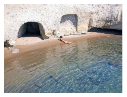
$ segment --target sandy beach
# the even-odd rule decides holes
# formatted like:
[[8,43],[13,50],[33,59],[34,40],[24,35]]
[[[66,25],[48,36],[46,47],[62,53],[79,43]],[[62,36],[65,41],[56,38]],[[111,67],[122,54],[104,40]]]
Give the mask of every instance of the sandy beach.
[[[19,52],[17,53],[13,53],[10,51],[5,47],[4,48],[4,61],[15,58],[26,53],[27,53],[39,50],[45,48],[51,47],[57,45],[72,45],[70,44],[66,44],[58,40],[58,38],[51,38],[43,40],[41,38],[37,37],[20,37],[22,38],[18,38],[16,41],[16,44],[14,45],[14,49],[19,49]],[[87,32],[89,33],[78,35],[74,35],[64,36],[62,37],[66,40],[74,43],[74,42],[83,40],[91,38],[102,37],[115,35],[115,33],[105,33],[91,32]]]

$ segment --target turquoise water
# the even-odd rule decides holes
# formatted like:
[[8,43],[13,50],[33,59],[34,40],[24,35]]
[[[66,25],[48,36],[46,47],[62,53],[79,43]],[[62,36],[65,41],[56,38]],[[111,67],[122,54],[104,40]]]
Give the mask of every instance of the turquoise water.
[[91,39],[75,42],[73,44],[69,45],[70,44],[59,45],[44,49],[38,51],[32,52],[8,61],[4,63],[4,92],[7,93],[11,92],[12,93],[18,93],[16,92],[23,93],[122,93],[122,36],[110,36],[106,37],[103,37]]

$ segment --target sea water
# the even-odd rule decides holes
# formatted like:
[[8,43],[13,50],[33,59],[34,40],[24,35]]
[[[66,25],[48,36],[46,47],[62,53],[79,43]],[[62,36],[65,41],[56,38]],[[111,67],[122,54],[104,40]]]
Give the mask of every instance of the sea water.
[[23,93],[122,93],[122,36],[118,36],[116,35],[117,36],[97,37],[99,38],[87,39],[82,41],[78,41],[71,44],[58,45],[44,49],[32,52],[26,54],[13,59],[9,60],[4,63],[4,92],[7,93],[18,93],[16,92]]

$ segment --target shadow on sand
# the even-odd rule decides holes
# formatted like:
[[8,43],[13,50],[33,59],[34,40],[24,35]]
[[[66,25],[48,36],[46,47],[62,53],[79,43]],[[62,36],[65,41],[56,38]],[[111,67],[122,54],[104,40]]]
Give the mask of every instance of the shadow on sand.
[[37,37],[43,40],[44,40],[41,35],[37,34],[25,34],[21,36],[24,37]]

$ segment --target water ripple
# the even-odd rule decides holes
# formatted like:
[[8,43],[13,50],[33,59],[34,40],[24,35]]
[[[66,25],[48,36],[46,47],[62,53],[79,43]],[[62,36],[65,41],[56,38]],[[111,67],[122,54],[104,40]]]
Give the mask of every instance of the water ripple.
[[70,45],[60,45],[37,51],[29,53],[12,60],[10,60],[3,65],[5,65],[4,70],[4,92],[7,93],[11,92],[12,93],[17,93],[15,92],[24,93],[40,93],[38,92],[45,93],[78,93],[110,93],[108,92],[117,93],[121,93],[122,91],[122,40],[121,36],[112,36],[110,37],[106,37],[90,39],[85,40],[76,42],[74,44]]

